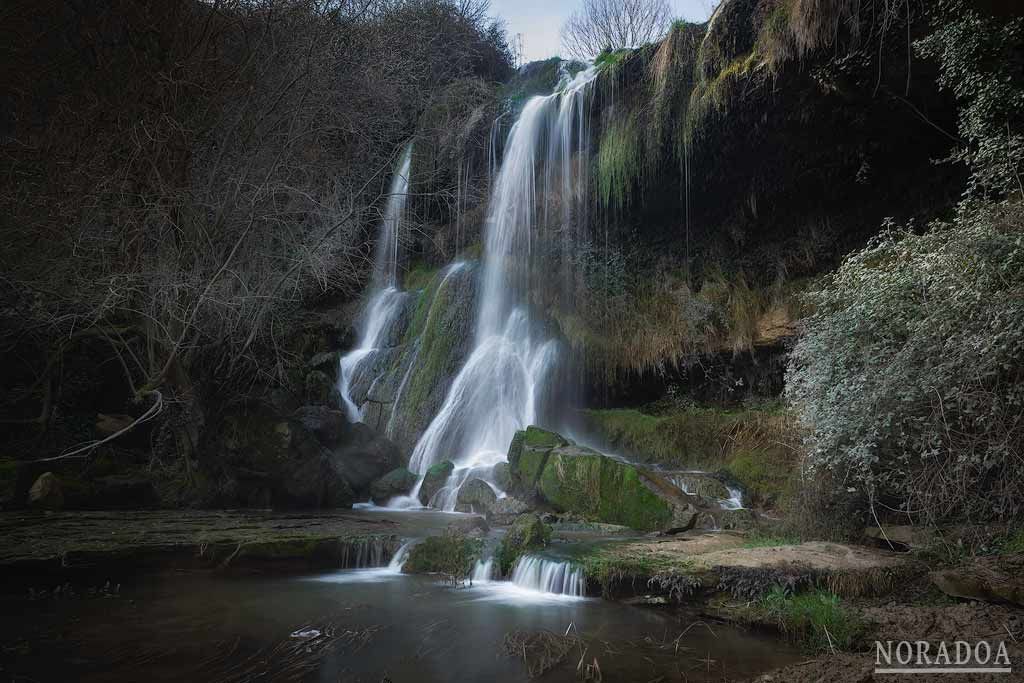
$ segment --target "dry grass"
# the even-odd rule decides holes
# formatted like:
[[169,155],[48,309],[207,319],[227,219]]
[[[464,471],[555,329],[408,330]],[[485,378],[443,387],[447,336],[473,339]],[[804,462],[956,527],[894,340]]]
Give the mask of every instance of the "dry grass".
[[580,665],[586,647],[580,638],[569,634],[568,629],[565,634],[559,634],[548,631],[514,631],[506,634],[502,647],[507,656],[521,658],[530,678],[537,678],[559,665],[573,649],[577,649],[581,654]]

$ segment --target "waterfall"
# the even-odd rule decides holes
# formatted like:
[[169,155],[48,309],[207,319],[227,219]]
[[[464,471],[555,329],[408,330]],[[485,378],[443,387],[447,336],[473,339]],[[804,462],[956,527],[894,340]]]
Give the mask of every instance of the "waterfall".
[[414,544],[413,542],[406,542],[395,552],[387,567],[388,571],[392,573],[400,573],[409,555],[411,549]]
[[[367,569],[384,567],[391,552],[395,547],[397,539],[393,537],[372,536],[342,543],[340,557],[340,567],[346,569]],[[404,551],[408,552],[406,546],[403,546],[396,551],[396,556]]]
[[338,390],[350,421],[356,422],[362,419],[361,411],[350,396],[352,379],[361,365],[381,347],[393,322],[405,305],[406,293],[399,291],[397,287],[398,249],[401,223],[404,216],[408,193],[412,146],[410,142],[404,149],[393,175],[376,249],[370,296],[360,322],[357,346],[339,360]]
[[528,555],[519,558],[514,568],[511,581],[519,587],[540,592],[559,594],[578,597],[584,597],[586,584],[583,570],[569,562],[561,562]]
[[454,509],[458,488],[472,476],[493,483],[493,467],[504,460],[514,432],[544,420],[541,404],[560,355],[558,343],[545,335],[528,310],[531,256],[538,222],[547,222],[547,209],[538,217],[538,196],[558,195],[561,205],[558,230],[567,234],[575,208],[585,194],[580,178],[586,159],[576,164],[573,153],[587,144],[585,108],[587,89],[598,73],[593,66],[562,82],[556,94],[529,100],[509,133],[500,170],[495,178],[485,229],[484,256],[473,349],[450,388],[443,404],[415,446],[409,468],[422,477],[432,464],[448,458],[456,465],[441,500],[436,501],[445,511]]
[[493,557],[488,557],[486,560],[482,559],[477,562],[471,575],[471,583],[477,584],[491,581],[493,576],[493,569],[494,561]]

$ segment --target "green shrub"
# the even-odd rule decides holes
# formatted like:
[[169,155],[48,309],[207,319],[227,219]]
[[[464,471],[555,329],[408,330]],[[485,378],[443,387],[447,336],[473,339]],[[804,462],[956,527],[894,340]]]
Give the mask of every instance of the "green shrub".
[[863,492],[869,499],[933,522],[949,519],[1014,519],[1024,512],[1024,462],[1021,458],[1020,424],[1024,423],[1024,211],[1015,203],[965,202],[952,224],[935,224],[924,235],[890,229],[848,259],[808,296],[816,311],[805,321],[806,333],[796,344],[787,369],[787,393],[808,431],[810,472],[829,470],[850,489]]
[[936,60],[940,64],[939,86],[953,92],[961,106],[958,122],[958,132],[964,144],[954,152],[952,159],[969,164],[972,172],[968,193],[997,196],[1011,194],[1024,195],[1024,85],[1020,65],[1020,45],[1024,43],[1024,18],[1018,17],[1009,21],[983,15],[972,8],[966,8],[961,0],[943,0],[934,5],[931,11],[938,28],[933,34],[915,44],[919,54]]

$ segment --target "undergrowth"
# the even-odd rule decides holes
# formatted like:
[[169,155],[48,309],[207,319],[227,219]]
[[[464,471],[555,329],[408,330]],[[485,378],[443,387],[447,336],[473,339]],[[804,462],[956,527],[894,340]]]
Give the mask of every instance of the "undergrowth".
[[754,612],[763,619],[774,624],[786,635],[812,651],[849,651],[855,648],[865,634],[865,625],[856,613],[844,606],[837,595],[819,590],[792,595],[779,588],[774,588],[753,607]]

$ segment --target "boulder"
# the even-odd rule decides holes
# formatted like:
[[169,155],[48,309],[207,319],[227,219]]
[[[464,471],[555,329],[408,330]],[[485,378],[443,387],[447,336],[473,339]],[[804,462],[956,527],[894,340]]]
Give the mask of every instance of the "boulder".
[[531,509],[529,505],[521,500],[507,495],[506,497],[497,499],[491,506],[488,512],[488,518],[497,524],[511,524],[520,515],[527,512]]
[[937,536],[934,528],[906,525],[884,525],[880,526],[867,527],[864,531],[864,536],[875,544],[891,550],[900,550],[921,549],[930,546],[937,541]]
[[974,558],[971,563],[956,568],[931,572],[929,576],[933,584],[946,594],[953,597],[990,602],[1006,602],[1024,608],[1024,552],[1009,555],[980,557]]
[[656,474],[601,454],[591,449],[575,445],[557,434],[534,427],[515,434],[508,455],[514,491],[523,496],[538,499],[560,512],[573,513],[585,520],[623,525],[643,531],[692,528],[702,507],[699,499],[683,493],[678,487]]
[[482,554],[483,542],[458,530],[449,528],[443,536],[432,536],[415,545],[410,551],[407,559],[402,568],[403,573],[436,573],[442,575],[449,581],[458,585],[469,578],[475,564]]
[[282,479],[280,488],[276,491],[273,500],[275,507],[309,509],[351,507],[355,497],[353,491],[344,477],[337,471],[329,457],[322,455],[306,460],[297,467],[288,471]]
[[512,489],[527,496],[535,495],[537,483],[553,448],[568,445],[569,442],[556,433],[530,425],[527,429],[516,433],[513,438],[507,455],[512,483]]
[[501,491],[506,492],[510,491],[512,487],[511,469],[509,463],[505,462],[499,462],[494,466],[492,475],[494,486]]
[[502,540],[497,550],[496,557],[502,575],[507,576],[511,571],[516,561],[521,555],[530,551],[544,549],[550,542],[552,531],[551,527],[543,522],[537,514],[523,514],[517,518]]
[[389,440],[377,434],[373,429],[362,423],[357,423],[352,425],[344,438],[331,448],[331,456],[335,466],[343,475],[354,491],[366,491],[371,483],[385,474],[406,464],[397,446]]
[[478,513],[488,513],[496,501],[497,496],[492,487],[486,482],[480,479],[472,479],[464,483],[459,490],[457,500],[458,506],[466,506],[466,511]]
[[383,504],[394,497],[408,495],[418,479],[417,475],[405,468],[396,468],[370,484],[371,499],[378,504]]
[[662,476],[688,495],[698,496],[713,501],[728,499],[730,495],[728,487],[715,477],[709,474],[694,472],[665,472]]
[[442,461],[431,466],[425,475],[424,480],[420,488],[419,495],[420,501],[425,505],[429,505],[431,501],[438,491],[443,488],[454,469],[454,464],[450,461]]
[[325,446],[330,447],[340,443],[352,427],[349,423],[344,412],[327,406],[319,405],[307,405],[296,410],[292,417],[296,422],[315,436],[319,442]]
[[39,509],[58,510],[62,508],[64,503],[64,498],[60,481],[53,472],[45,472],[37,478],[31,487],[28,494],[28,503],[31,507]]

